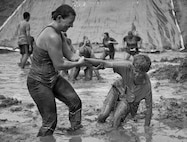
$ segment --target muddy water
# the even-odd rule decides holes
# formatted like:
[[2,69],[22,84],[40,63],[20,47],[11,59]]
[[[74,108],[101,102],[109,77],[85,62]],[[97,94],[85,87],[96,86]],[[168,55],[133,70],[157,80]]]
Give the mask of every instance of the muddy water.
[[[100,70],[100,73],[104,80],[98,81],[95,76],[92,81],[85,82],[82,78],[83,74],[82,70],[80,73],[79,81],[72,84],[80,97],[82,101],[83,105],[82,118],[84,127],[80,130],[76,132],[72,133],[68,133],[62,129],[68,127],[69,127],[68,115],[68,111],[66,106],[57,100],[58,116],[58,122],[56,130],[53,138],[48,137],[43,139],[39,139],[35,137],[38,130],[41,125],[41,118],[35,105],[33,108],[27,108],[28,104],[33,102],[27,90],[26,83],[26,77],[29,70],[29,66],[23,70],[19,68],[17,64],[19,61],[20,56],[18,52],[15,52],[7,54],[0,54],[0,95],[3,95],[7,97],[12,97],[22,101],[22,105],[17,105],[22,108],[22,111],[12,113],[10,110],[11,107],[3,109],[0,108],[0,125],[2,128],[6,127],[7,129],[0,132],[0,142],[8,141],[12,142],[17,141],[24,142],[41,141],[45,142],[49,141],[66,142],[159,142],[187,142],[187,123],[185,120],[183,128],[172,127],[157,120],[159,112],[155,109],[153,109],[153,113],[152,126],[149,130],[144,130],[144,119],[139,119],[137,123],[136,123],[129,119],[117,130],[113,130],[111,127],[111,116],[105,124],[98,124],[96,120],[104,99],[106,96],[111,84],[119,75],[113,73],[112,69]],[[159,87],[155,87],[158,83],[158,81],[154,79],[151,79],[153,90],[153,101],[158,103],[161,96],[166,98],[175,97],[180,98],[184,96],[179,95],[175,96],[173,92],[177,91],[176,90],[176,85],[169,84],[167,80],[159,81]],[[170,57],[171,53],[161,55],[150,55],[152,59],[159,60],[162,56],[166,56]],[[116,53],[117,60],[123,58],[123,53]],[[175,53],[174,55],[178,57],[184,54]],[[142,105],[139,111],[145,109]]]

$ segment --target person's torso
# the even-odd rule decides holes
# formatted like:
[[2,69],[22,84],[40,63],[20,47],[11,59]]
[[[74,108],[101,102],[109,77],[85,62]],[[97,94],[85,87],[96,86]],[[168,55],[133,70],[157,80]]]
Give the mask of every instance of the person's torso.
[[135,48],[138,46],[138,41],[136,37],[134,36],[131,38],[127,36],[125,39],[126,42],[128,47]]
[[49,56],[48,52],[38,47],[35,47],[33,51],[32,62],[29,74],[28,76],[36,80],[41,82],[50,87],[52,87],[57,79],[58,75],[58,73],[55,69],[52,62],[51,58]]
[[[51,59],[47,50],[47,47],[44,45],[47,44],[43,41],[46,41],[41,37],[46,36],[46,33],[44,32],[42,33],[41,31],[40,35],[42,35],[38,37],[38,41],[36,46],[33,51],[32,61],[31,68],[29,73],[29,77],[30,77],[36,80],[41,82],[49,87],[53,87],[58,77],[58,71],[56,71],[53,65],[53,63]],[[49,27],[53,28],[54,27],[48,26]],[[45,27],[43,30],[44,31]]]
[[90,58],[91,57],[92,49],[90,46],[82,46],[84,47],[80,47],[79,50],[79,55],[82,56],[87,57],[85,58]]
[[107,45],[108,41],[113,41],[113,39],[111,38],[104,38],[103,41],[104,46],[108,48],[109,48],[110,53],[111,52],[114,52],[115,48],[114,50],[114,45],[112,43],[108,44]]
[[[128,97],[130,103],[130,101],[139,102],[143,99],[145,99],[146,95],[151,92],[151,85],[149,77],[146,73],[145,76],[145,78],[143,82],[144,83],[139,84],[135,84],[134,77],[133,67],[130,63],[129,65],[123,68],[124,67],[119,68],[118,72],[120,72],[121,80],[116,82],[115,86],[118,88],[120,88],[121,85],[122,87],[122,91],[120,91],[123,96],[124,94],[124,97]],[[122,92],[123,90],[123,94]]]
[[28,44],[27,37],[27,31],[26,31],[29,25],[29,23],[25,21],[21,21],[19,25],[18,34],[18,45]]

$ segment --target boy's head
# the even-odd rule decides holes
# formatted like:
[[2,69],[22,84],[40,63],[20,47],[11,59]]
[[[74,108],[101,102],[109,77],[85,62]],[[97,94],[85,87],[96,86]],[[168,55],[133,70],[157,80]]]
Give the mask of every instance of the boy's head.
[[29,21],[30,17],[30,13],[28,12],[24,12],[23,14],[23,18],[27,21]]
[[109,37],[109,33],[107,32],[104,33],[104,38],[108,38]]
[[145,55],[142,55],[138,54],[134,56],[133,64],[134,68],[134,83],[138,85],[138,84],[142,84],[145,83],[146,73],[147,72],[148,72],[151,66],[151,61],[149,57]]
[[151,62],[150,58],[146,55],[145,55],[138,54],[134,56],[133,64],[135,68],[136,71],[144,73],[148,72],[151,66]]

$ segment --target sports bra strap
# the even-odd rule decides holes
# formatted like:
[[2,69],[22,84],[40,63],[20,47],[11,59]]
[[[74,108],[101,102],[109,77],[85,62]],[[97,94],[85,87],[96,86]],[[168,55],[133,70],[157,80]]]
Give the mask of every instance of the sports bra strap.
[[46,28],[50,27],[54,29],[57,34],[60,34],[61,40],[63,41],[62,33],[55,28],[54,26],[50,25],[49,25],[44,28],[42,30],[39,34],[38,37]]

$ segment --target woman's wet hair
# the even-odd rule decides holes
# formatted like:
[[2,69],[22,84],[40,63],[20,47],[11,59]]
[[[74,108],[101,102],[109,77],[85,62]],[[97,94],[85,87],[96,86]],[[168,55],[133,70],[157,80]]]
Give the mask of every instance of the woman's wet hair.
[[67,17],[71,14],[74,16],[76,16],[76,14],[74,10],[71,6],[64,4],[60,6],[56,9],[56,10],[51,13],[53,21],[54,19],[55,21],[60,14],[62,17],[62,18],[66,18]]
[[23,18],[26,19],[30,17],[30,13],[28,12],[24,12],[23,14]]
[[151,62],[150,58],[146,55],[145,55],[138,54],[134,56],[133,64],[136,70],[137,70],[141,72],[148,72],[151,66]]

